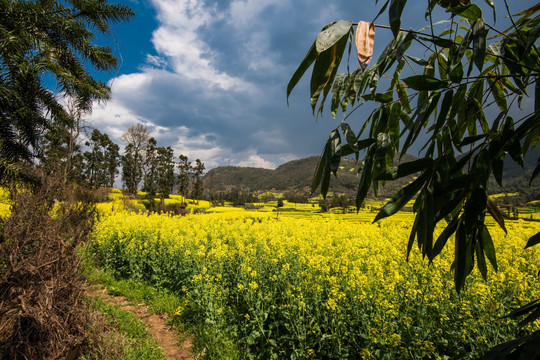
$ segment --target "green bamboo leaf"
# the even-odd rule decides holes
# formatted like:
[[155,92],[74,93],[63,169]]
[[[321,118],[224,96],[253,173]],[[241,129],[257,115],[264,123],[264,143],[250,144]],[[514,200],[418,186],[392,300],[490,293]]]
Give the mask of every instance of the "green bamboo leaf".
[[333,96],[331,102],[331,116],[335,119],[341,103],[341,97],[345,90],[346,84],[344,83],[344,79],[346,74],[338,74],[335,78],[332,89]]
[[452,106],[454,92],[451,90],[445,92],[441,105],[435,126],[433,127],[434,131],[433,130],[434,135],[438,135],[441,128],[446,124],[446,120],[448,116],[450,110]]
[[400,30],[401,22],[401,16],[402,12],[407,0],[391,0],[389,10],[389,19],[391,30],[396,38]]
[[394,214],[398,211],[410,201],[418,192],[422,187],[427,179],[427,175],[423,174],[411,183],[404,187],[395,194],[390,200],[380,211],[375,218],[373,222],[375,222],[386,217],[390,216]]
[[329,140],[331,145],[330,147],[330,151],[329,166],[332,173],[336,174],[339,167],[340,162],[341,158],[341,148],[342,150],[341,142],[341,138],[337,129],[331,132]]
[[375,180],[393,180],[413,174],[424,170],[433,165],[434,161],[430,158],[422,158],[420,159],[400,164],[399,165],[380,175]]
[[434,258],[439,255],[442,250],[446,244],[449,238],[456,230],[458,226],[459,222],[459,218],[455,217],[445,228],[441,234],[440,234],[435,243],[433,247],[432,254],[433,258]]
[[503,214],[497,206],[491,199],[489,196],[487,199],[487,209],[489,213],[504,231],[507,234],[507,230],[505,226],[504,216]]
[[[316,169],[312,184],[311,190],[311,194],[313,194],[317,189],[321,183],[322,178],[324,173],[326,172],[328,160],[330,155],[330,147],[329,140],[328,140],[324,147],[323,152],[319,160],[318,165]],[[329,173],[329,168],[328,171]]]
[[467,19],[472,24],[478,20],[483,18],[482,10],[479,6],[475,4],[470,4],[472,5],[464,6],[460,7],[453,10],[454,13],[463,17]]
[[510,317],[515,318],[529,313],[535,309],[539,306],[540,306],[540,299],[535,299],[537,300],[532,301],[527,304],[522,306],[517,309],[514,310],[504,317]]
[[480,242],[477,242],[475,248],[476,257],[477,261],[477,265],[482,277],[486,282],[487,280],[487,275],[488,271],[486,262],[483,250],[481,245]]
[[471,257],[470,244],[467,240],[467,237],[465,231],[465,226],[459,223],[456,231],[455,242],[455,249],[454,272],[454,281],[457,293],[460,293],[464,286],[466,277],[471,264]]
[[496,253],[493,241],[488,229],[484,224],[480,239],[483,250],[484,253],[490,262],[492,266],[495,271],[498,271],[498,268],[496,258]]
[[321,31],[318,35],[315,42],[316,52],[321,53],[331,48],[342,39],[347,37],[352,30],[352,22],[340,20],[328,27]]
[[480,134],[478,135],[466,137],[461,141],[460,146],[465,146],[473,143],[488,136],[490,134]]
[[314,42],[312,46],[293,75],[290,80],[287,86],[287,106],[288,102],[289,96],[293,89],[313,62],[317,59],[318,53],[315,46]]
[[343,37],[331,48],[319,54],[315,62],[312,73],[311,82],[311,103],[314,115],[315,114],[315,110],[320,94],[324,91],[323,99],[322,99],[320,112],[321,112],[326,98],[331,88],[344,52],[347,42],[347,37]]
[[358,141],[357,137],[352,129],[349,125],[348,123],[342,123],[341,126],[342,131],[344,135],[348,145],[354,150],[358,149],[357,148]]
[[483,19],[478,19],[473,25],[471,31],[472,31],[473,47],[473,60],[476,66],[481,73],[482,70],[486,53],[486,38],[487,32]]
[[406,261],[409,261],[409,256],[412,249],[412,247],[414,243],[416,232],[418,221],[418,217],[415,217],[415,222],[414,220],[413,226],[411,230],[408,242],[407,248],[407,252]]
[[364,160],[364,164],[356,198],[356,205],[358,210],[359,210],[368,192],[370,185],[372,181],[373,159],[374,153],[375,151],[372,146],[368,152]]
[[[462,59],[472,40],[471,31],[467,32],[456,51],[451,53],[449,70],[449,74],[451,78],[455,77],[459,78],[459,81],[453,80],[455,82],[459,82],[461,79],[463,70],[462,63]],[[461,72],[461,76],[458,76],[460,72]]]
[[534,110],[536,113],[540,112],[540,77],[536,77],[534,80]]
[[[529,323],[534,321],[540,318],[540,305],[538,305],[529,315],[518,324],[518,326],[522,327]],[[533,353],[534,354],[533,357],[537,357],[536,351],[536,347],[535,350]],[[527,356],[523,356],[522,358],[527,358]]]
[[501,151],[499,155],[495,158],[492,160],[492,164],[493,174],[498,184],[502,187],[503,174],[504,170],[504,165],[505,153]]
[[529,186],[531,186],[532,182],[540,173],[540,159],[539,157],[536,168],[534,169],[529,182]]
[[498,106],[502,112],[506,112],[508,111],[508,107],[506,99],[507,96],[503,89],[501,82],[497,79],[490,77],[487,79],[491,89],[491,92]]
[[431,91],[440,89],[446,87],[449,83],[441,80],[431,76],[425,75],[416,75],[402,79],[408,86],[415,90],[422,91]]
[[372,93],[361,96],[364,100],[369,101],[373,100],[374,101],[382,104],[391,102],[393,99],[392,93],[387,92],[385,93],[376,93],[372,94]]
[[401,82],[397,82],[399,83],[396,83],[396,90],[401,104],[403,108],[408,114],[412,114],[412,109],[411,109],[407,93],[405,88]]
[[405,57],[406,57],[421,66],[426,66],[430,64],[424,59],[416,57],[410,56],[406,54]]
[[530,247],[538,244],[539,242],[540,244],[540,232],[529,238],[529,239],[525,247],[525,248],[529,248]]

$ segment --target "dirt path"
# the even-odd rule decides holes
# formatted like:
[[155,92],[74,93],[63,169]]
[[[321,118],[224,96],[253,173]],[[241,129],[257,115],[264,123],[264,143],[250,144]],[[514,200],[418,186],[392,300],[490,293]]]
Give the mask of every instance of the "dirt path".
[[[104,288],[97,286],[90,286],[87,291],[88,295],[95,297],[100,297],[106,302],[110,304],[117,305],[123,310],[132,312],[142,320],[146,324],[148,331],[156,340],[158,344],[165,354],[167,360],[196,360],[197,358],[192,351],[192,341],[190,337],[183,337],[175,330],[166,324],[165,316],[151,313],[146,305],[142,304],[134,304],[129,301],[123,296],[112,296],[108,294]],[[179,341],[182,338],[184,338],[180,344]]]

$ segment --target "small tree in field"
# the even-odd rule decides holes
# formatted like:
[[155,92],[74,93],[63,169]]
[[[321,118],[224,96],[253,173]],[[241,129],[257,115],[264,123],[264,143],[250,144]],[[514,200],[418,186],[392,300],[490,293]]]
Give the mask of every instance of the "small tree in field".
[[179,171],[178,182],[178,188],[179,194],[183,196],[185,201],[185,197],[188,195],[191,175],[191,169],[192,169],[190,160],[188,162],[188,157],[182,154],[179,157],[178,167]]
[[[540,54],[537,46],[540,24],[538,4],[513,15],[505,0],[505,9],[511,21],[509,29],[498,29],[484,18],[480,6],[468,0],[427,0],[425,14],[426,26],[418,30],[401,30],[401,14],[407,4],[407,0],[386,0],[378,15],[387,12],[389,26],[369,22],[337,21],[324,27],[289,82],[287,89],[287,97],[310,66],[314,63],[310,87],[310,100],[314,114],[322,113],[328,94],[332,98],[330,108],[333,118],[342,110],[345,118],[331,133],[325,145],[313,182],[312,192],[320,187],[323,196],[327,195],[331,174],[337,174],[342,156],[363,157],[356,201],[359,209],[371,187],[376,194],[380,184],[416,173],[417,178],[397,192],[375,217],[374,221],[393,215],[413,199],[416,216],[407,247],[408,254],[416,242],[420,252],[431,261],[437,257],[453,234],[455,241],[454,278],[456,290],[461,292],[468,276],[476,265],[483,277],[487,278],[488,262],[497,270],[496,252],[485,219],[487,213],[506,231],[503,214],[487,195],[489,177],[493,176],[502,185],[504,160],[508,156],[523,167],[523,156],[540,141]],[[338,68],[349,42],[356,44],[360,66],[352,72],[338,74]],[[392,31],[393,37],[371,67],[367,67],[373,54],[374,30]],[[393,166],[394,155],[405,153],[418,143],[423,145],[420,159]],[[532,312],[525,323],[540,317],[540,303],[536,302],[525,308],[523,313]],[[434,228],[444,220],[445,229],[437,239],[433,236]],[[368,114],[358,114],[365,103],[374,104],[374,109]],[[434,19],[434,13],[442,8],[449,15],[444,19]],[[540,233],[530,238],[527,247],[540,242]],[[540,172],[540,160],[530,177],[530,184]],[[523,99],[533,95],[532,107],[523,106]],[[524,340],[513,345],[539,340],[538,333],[535,338]],[[484,0],[492,9],[495,18],[495,6],[491,0]],[[514,351],[511,345],[497,351]]]

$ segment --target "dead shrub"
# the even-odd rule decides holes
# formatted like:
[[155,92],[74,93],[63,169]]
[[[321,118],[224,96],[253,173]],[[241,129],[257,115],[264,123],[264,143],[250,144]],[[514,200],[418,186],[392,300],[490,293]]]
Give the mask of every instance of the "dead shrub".
[[54,217],[50,215],[54,203],[66,194],[54,181],[44,181],[41,187],[32,191],[24,191],[15,196],[11,216],[4,224],[0,241],[0,359],[76,359],[87,344],[86,331],[89,311],[83,295],[83,280],[80,274],[77,247],[85,241],[92,228],[95,210],[92,204],[84,202],[60,202],[60,208]]

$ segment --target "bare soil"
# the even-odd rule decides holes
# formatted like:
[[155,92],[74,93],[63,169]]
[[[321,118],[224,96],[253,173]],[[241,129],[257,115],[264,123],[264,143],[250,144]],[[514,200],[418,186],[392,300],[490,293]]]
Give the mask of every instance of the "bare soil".
[[191,336],[186,336],[178,332],[166,323],[166,314],[157,314],[151,313],[145,304],[135,304],[131,302],[123,296],[113,296],[107,293],[104,288],[97,286],[92,286],[87,288],[87,294],[92,297],[100,297],[106,302],[113,305],[117,305],[123,310],[132,312],[137,316],[146,324],[148,331],[156,340],[158,344],[165,354],[167,360],[197,360],[198,358],[192,351],[193,344]]

